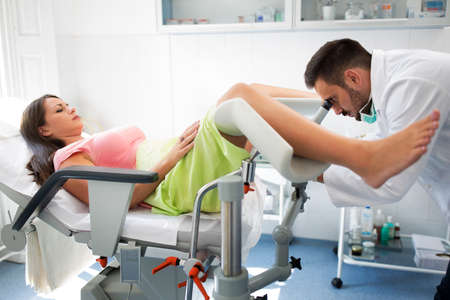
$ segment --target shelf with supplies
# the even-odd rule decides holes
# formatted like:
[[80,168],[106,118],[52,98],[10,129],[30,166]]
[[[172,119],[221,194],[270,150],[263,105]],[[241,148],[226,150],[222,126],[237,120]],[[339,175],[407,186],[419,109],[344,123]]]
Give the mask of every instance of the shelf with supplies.
[[283,30],[292,28],[292,20],[293,4],[292,0],[251,0],[241,1],[237,0],[217,1],[189,0],[157,0],[157,19],[159,32],[168,33],[222,32],[249,31]]
[[[389,232],[392,220],[388,219],[381,228],[376,226],[377,223],[382,223],[376,221],[377,217],[373,218],[373,214],[366,214],[364,218],[364,211],[361,211],[361,227],[356,225],[355,216],[359,211],[354,208],[341,208],[338,245],[334,252],[338,255],[337,272],[337,276],[330,281],[334,287],[339,288],[343,285],[342,276],[342,264],[346,264],[378,268],[444,275],[445,273],[443,265],[447,266],[448,260],[438,268],[430,268],[425,266],[418,250],[417,241],[414,241],[414,235],[408,235],[400,234],[400,228],[398,224],[398,231],[393,227],[394,233]],[[370,235],[370,230],[364,229],[366,227],[373,228],[364,224],[374,225],[374,233]],[[365,222],[362,220],[368,216],[372,221]],[[347,226],[354,229],[346,230]],[[381,239],[379,233],[381,230]],[[447,249],[450,250],[450,244]]]
[[323,0],[249,0],[245,1],[233,0],[222,1],[182,0],[156,0],[158,32],[165,33],[236,32],[287,30],[329,30],[381,28],[429,28],[450,26],[449,0]]
[[296,0],[294,19],[294,28],[299,29],[336,30],[343,29],[389,28],[419,28],[444,27],[450,25],[450,16],[447,0],[430,1],[426,0],[371,0],[367,1],[357,0],[353,1],[349,0],[318,0],[314,1],[304,0]]

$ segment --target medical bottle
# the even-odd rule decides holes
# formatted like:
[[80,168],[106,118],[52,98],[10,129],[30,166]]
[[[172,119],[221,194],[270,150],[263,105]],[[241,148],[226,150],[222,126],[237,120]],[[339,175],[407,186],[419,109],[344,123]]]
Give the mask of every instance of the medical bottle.
[[399,222],[396,222],[394,228],[394,239],[400,239],[400,226]]
[[392,216],[388,216],[387,218],[387,222],[384,224],[387,224],[389,229],[389,239],[393,239],[394,237],[394,229],[395,231],[394,224],[392,222]]
[[374,226],[376,230],[378,238],[378,241],[380,241],[381,235],[381,230],[385,222],[385,217],[381,210],[382,209],[378,209],[374,217]]
[[388,0],[383,0],[381,4],[381,14],[382,18],[392,18],[393,14],[393,11],[392,2]]
[[382,228],[381,231],[381,236],[380,241],[382,245],[388,245],[389,237],[389,227],[388,223],[385,223]]
[[366,206],[361,212],[361,226],[362,232],[361,232],[363,241],[364,240],[370,240],[373,228],[373,214],[372,210],[370,206]]
[[[375,244],[379,242],[380,238],[380,236],[377,232],[376,228],[374,228],[372,234],[372,240]],[[381,228],[380,230],[380,235],[381,233]]]

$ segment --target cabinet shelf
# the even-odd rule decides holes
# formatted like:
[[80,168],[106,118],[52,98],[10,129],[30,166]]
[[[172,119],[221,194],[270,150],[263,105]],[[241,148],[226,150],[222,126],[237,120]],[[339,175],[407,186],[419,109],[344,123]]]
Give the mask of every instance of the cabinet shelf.
[[[375,12],[370,10],[370,2],[358,1],[365,4],[361,8],[363,9],[365,18],[356,20],[345,20],[344,16],[347,9],[347,1],[339,0],[335,6],[335,20],[323,20],[322,12],[320,4],[320,1],[299,0],[295,0],[295,7],[293,27],[299,30],[305,29],[310,30],[362,29],[405,28],[421,28],[444,27],[450,25],[449,9],[447,5],[444,17],[426,17],[406,18],[407,12],[407,0],[391,0],[392,6],[392,18],[380,18],[381,11]],[[376,18],[368,18],[371,14],[377,14]],[[421,10],[416,12],[417,16],[423,12]],[[422,0],[415,0],[420,2]]]
[[203,32],[207,33],[212,32],[234,32],[257,31],[284,30],[290,30],[292,25],[285,22],[268,22],[266,23],[246,23],[224,24],[193,24],[171,25],[160,25],[160,32],[167,33],[192,33]]
[[292,0],[252,0],[242,1],[238,0],[216,1],[206,2],[202,0],[158,0],[156,10],[158,15],[157,19],[159,32],[170,33],[223,32],[256,31],[285,30],[290,30],[292,27],[292,20],[293,4]]
[[444,27],[449,25],[449,20],[446,18],[423,18],[419,19],[397,18],[393,18],[391,19],[373,19],[351,20],[340,20],[326,21],[322,20],[306,21],[299,21],[295,27],[296,29],[321,30],[356,29],[397,28],[423,28]]
[[[430,17],[406,18],[407,0],[393,0],[392,18],[368,18],[356,20],[344,20],[347,1],[339,0],[336,5],[336,20],[323,20],[321,10],[320,1],[306,0],[250,0],[244,1],[234,0],[207,2],[200,0],[156,0],[158,31],[162,33],[199,33],[228,32],[248,32],[306,30],[347,30],[405,28],[436,28],[450,26],[449,0],[445,0],[446,10],[444,17]],[[268,6],[279,14],[276,22],[257,22],[258,10]],[[359,1],[364,3],[364,13],[366,18],[371,13],[367,2]],[[203,24],[194,24],[198,22]]]

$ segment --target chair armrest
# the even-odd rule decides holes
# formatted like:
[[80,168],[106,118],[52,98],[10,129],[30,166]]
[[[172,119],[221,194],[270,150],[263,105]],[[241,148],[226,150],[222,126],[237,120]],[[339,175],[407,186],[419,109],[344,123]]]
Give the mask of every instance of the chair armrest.
[[39,213],[45,208],[60,188],[68,179],[79,179],[99,181],[110,182],[135,183],[150,183],[158,180],[158,174],[154,172],[150,172],[130,169],[110,168],[86,166],[72,166],[58,171],[51,175],[38,191],[32,198],[21,214],[17,218],[13,225],[12,229],[19,231],[33,214],[34,212]]

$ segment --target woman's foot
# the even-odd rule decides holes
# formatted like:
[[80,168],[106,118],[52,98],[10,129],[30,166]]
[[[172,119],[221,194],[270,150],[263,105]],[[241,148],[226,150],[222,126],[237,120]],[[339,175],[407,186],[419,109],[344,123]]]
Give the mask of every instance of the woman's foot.
[[393,176],[399,173],[417,161],[427,150],[427,146],[430,142],[436,130],[439,126],[439,122],[440,114],[438,110],[434,110],[430,115],[412,124],[405,129],[387,138],[377,141],[373,141],[368,146],[369,159],[367,164],[359,174],[367,184],[375,188],[380,187],[386,181]]

